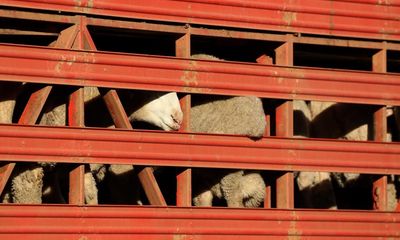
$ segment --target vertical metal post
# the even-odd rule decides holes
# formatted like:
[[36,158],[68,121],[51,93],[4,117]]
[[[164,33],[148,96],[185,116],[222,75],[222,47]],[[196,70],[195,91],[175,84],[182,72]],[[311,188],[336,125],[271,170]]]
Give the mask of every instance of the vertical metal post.
[[69,204],[78,205],[83,205],[85,204],[84,191],[84,182],[85,166],[86,165],[80,164],[70,171],[69,176],[69,196],[68,200]]
[[[276,179],[276,204],[277,208],[284,208],[289,209],[294,208],[294,180],[293,171],[284,173]],[[276,135],[283,137],[293,137],[293,104],[292,100],[286,100],[281,104],[277,106],[276,111]],[[280,46],[275,50],[276,58],[275,64],[285,66],[293,66],[293,35],[287,35],[287,41]]]
[[[375,210],[386,211],[388,206],[387,201],[387,176],[383,176],[373,182],[372,196],[373,194],[373,209]],[[373,119],[374,117],[374,140],[377,141],[383,142],[387,141],[387,127],[386,106],[381,106],[374,114]],[[387,70],[387,51],[384,45],[383,49],[374,54],[372,60],[373,70],[374,72],[385,73]]]
[[[84,186],[85,164],[80,164],[70,171],[69,176],[69,199],[68,197],[69,204],[80,205],[85,205],[85,191]],[[68,111],[67,117],[69,126],[80,127],[84,127],[84,87],[79,87],[69,96]],[[83,45],[83,38],[82,23],[81,20],[79,24],[74,25],[74,34],[76,34],[73,41],[68,44],[69,48],[76,49],[85,49]],[[83,18],[78,17],[79,21]],[[71,35],[73,34],[71,29]]]
[[275,63],[276,65],[287,66],[293,66],[293,56],[294,58],[293,51],[293,35],[288,34],[287,36],[286,34],[286,42],[282,44],[282,45],[275,49]]
[[[271,57],[264,54],[258,58],[257,57],[256,62],[260,64],[271,65],[273,64],[273,60]],[[266,112],[265,121],[266,119],[266,127],[264,136],[271,136],[271,116],[270,112]],[[270,106],[265,106],[268,107]]]
[[[190,167],[178,172],[176,177],[177,179],[176,206],[192,206],[192,171]],[[190,42],[191,36],[189,32],[183,36],[176,41],[176,57],[189,58],[191,57],[191,46]],[[191,98],[191,94],[185,94],[180,100],[181,107],[183,112],[183,122],[180,131],[190,131],[190,118]]]
[[[264,204],[264,208],[271,208],[272,198],[272,187],[270,184],[266,183],[265,195]],[[271,65],[273,64],[273,59],[269,56],[264,54],[262,55],[256,59],[256,62],[260,64]],[[271,116],[270,112],[266,112],[265,120],[267,125],[265,131],[264,136],[271,136]]]
[[[85,164],[80,164],[69,173],[69,204],[80,205],[84,205],[85,201],[84,194],[85,196],[84,185]],[[68,107],[68,122],[69,126],[84,127],[84,88],[79,88],[70,95]]]

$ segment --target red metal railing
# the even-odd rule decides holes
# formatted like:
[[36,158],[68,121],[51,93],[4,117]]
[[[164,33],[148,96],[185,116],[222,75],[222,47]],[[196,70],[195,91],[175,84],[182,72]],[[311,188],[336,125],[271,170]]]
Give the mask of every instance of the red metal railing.
[[304,2],[283,0],[264,1],[260,0],[255,1],[235,0],[207,0],[185,1],[164,0],[140,1],[131,2],[127,0],[110,1],[102,0],[81,1],[65,0],[55,0],[51,1],[41,0],[24,1],[12,0],[4,0],[3,4],[9,6],[26,7],[89,14],[124,17],[138,19],[158,20],[194,24],[203,24],[230,27],[308,33],[342,36],[350,36],[360,38],[375,38],[385,40],[400,40],[399,22],[400,8],[400,1],[331,1],[313,0]]
[[214,167],[269,169],[282,170],[310,170],[391,174],[400,174],[400,143],[359,142],[309,139],[266,138],[259,141],[254,141],[244,137],[177,133],[128,131],[53,127],[2,125],[0,129],[0,140],[9,144],[0,146],[0,159],[7,159],[13,161],[57,161],[61,162],[133,164],[144,165]]
[[[121,163],[183,167],[183,171],[177,174],[177,206],[191,206],[191,167],[246,168],[284,171],[276,180],[277,192],[276,207],[293,209],[293,170],[354,172],[384,174],[400,174],[400,144],[381,142],[386,131],[384,113],[386,104],[399,105],[400,75],[386,73],[387,50],[400,51],[399,43],[382,40],[399,40],[398,20],[399,4],[394,2],[376,5],[374,1],[310,1],[299,4],[282,1],[263,2],[225,1],[137,1],[134,6],[124,1],[115,2],[97,1],[78,2],[68,1],[5,1],[5,5],[124,17],[178,22],[182,25],[170,25],[105,19],[83,16],[57,15],[6,10],[0,10],[3,17],[72,24],[59,37],[55,47],[78,50],[68,50],[0,44],[0,80],[76,86],[77,92],[71,95],[69,115],[71,127],[59,127],[0,125],[0,141],[8,144],[0,146],[0,159],[11,161],[55,161],[73,163]],[[27,232],[26,238],[33,239],[83,237],[120,239],[135,236],[145,239],[161,238],[182,239],[238,238],[253,239],[300,237],[319,239],[342,237],[363,238],[399,237],[399,213],[360,211],[329,211],[228,209],[129,207],[21,206],[2,205],[0,209],[0,218],[5,227],[0,229],[0,235],[5,238],[16,238]],[[277,137],[267,137],[255,142],[245,137],[163,132],[93,129],[82,128],[82,86],[172,91],[177,91],[185,94],[181,100],[186,116],[183,131],[187,130],[191,93],[234,95],[256,95],[260,97],[285,99],[275,108]],[[380,105],[375,115],[375,142],[357,142],[311,139],[292,139],[293,119],[292,102],[286,99],[303,99],[363,103]],[[170,57],[95,52],[96,47],[86,25],[173,33],[180,37],[176,40],[176,58]],[[191,40],[193,35],[212,37],[227,37],[278,42],[278,47],[274,49],[276,66],[272,66],[272,58],[261,51],[258,64],[228,62],[196,61],[185,59],[191,55]],[[351,71],[293,67],[294,43],[373,49],[374,53],[371,59],[373,67],[370,71]],[[70,196],[70,204],[83,205],[83,164],[71,172],[70,189],[75,190]],[[250,32],[252,28],[264,30],[271,30],[364,38],[376,38],[382,41],[342,39],[272,33]],[[118,105],[118,97],[111,93],[107,101],[111,111],[120,112],[114,122],[121,128],[130,128]],[[375,188],[381,188],[376,197],[375,209],[386,210],[385,195],[386,178],[382,177],[375,183]],[[157,193],[152,173],[148,171],[142,174],[158,205],[164,205]],[[183,25],[187,23],[204,24],[234,27],[238,29],[223,30]],[[30,103],[43,105],[49,86],[42,89]],[[13,166],[11,162],[0,169],[0,187]],[[41,109],[27,106],[29,115],[35,115]],[[24,123],[31,124],[35,117]],[[265,201],[272,201],[269,195]]]
[[301,68],[294,68],[279,66],[208,61],[196,61],[184,59],[130,55],[100,53],[7,45],[1,45],[0,52],[0,60],[2,64],[0,68],[0,76],[2,80],[33,82],[53,84],[70,84],[78,86],[98,86],[120,88],[146,89],[213,94],[246,95],[256,95],[260,97],[266,97],[288,99],[305,99],[327,101],[353,102],[358,103],[400,105],[399,87],[400,76],[396,74],[383,74],[379,73]]
[[379,238],[399,238],[400,213],[387,213],[355,211],[342,211],[338,212],[302,210],[297,211],[289,210],[263,209],[240,209],[200,208],[175,208],[98,206],[85,207],[63,206],[9,206],[0,207],[0,222],[7,222],[7,228],[0,228],[0,235],[7,239],[13,239],[22,235],[30,239],[69,239],[74,238],[105,239],[131,239],[135,237],[142,239],[241,239],[285,239],[293,237],[299,237],[307,239],[328,239],[347,238],[356,239]]

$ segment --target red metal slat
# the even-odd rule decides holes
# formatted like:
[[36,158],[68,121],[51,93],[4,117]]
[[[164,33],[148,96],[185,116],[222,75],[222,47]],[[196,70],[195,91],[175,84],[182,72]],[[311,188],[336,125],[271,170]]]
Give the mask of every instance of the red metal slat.
[[0,167],[0,195],[1,195],[5,187],[12,172],[15,166],[15,163],[7,163]]
[[[177,177],[177,191],[176,196],[177,206],[192,206],[192,190],[191,192],[192,184],[192,172],[190,168],[188,168],[178,172]],[[191,95],[187,93],[180,101],[183,113],[184,113],[183,120],[180,131],[190,131],[190,115]]]
[[35,124],[44,105],[52,89],[52,86],[45,86],[32,93],[28,101],[18,122],[18,124],[28,124],[32,125]]
[[[271,208],[272,204],[272,186],[267,181],[266,185],[265,194],[264,204],[264,208]],[[265,117],[266,125],[264,136],[269,137],[267,136],[271,136],[271,116],[270,112],[267,112]],[[256,62],[260,64],[272,65],[273,63],[273,59],[270,57],[264,54],[258,58],[257,57]],[[271,106],[264,106],[265,108],[269,108]]]
[[272,186],[267,183],[266,182],[267,186],[266,184],[265,195],[266,195],[264,201],[264,206],[262,207],[267,208],[271,208],[272,204]]
[[189,32],[178,39],[175,44],[176,48],[176,56],[179,57],[186,58],[190,58],[191,54],[191,37]]
[[[373,182],[372,194],[373,198],[373,209],[377,210],[386,211],[388,207],[387,196],[387,176],[382,176]],[[373,116],[374,124],[373,128],[374,130],[374,140],[384,142],[388,141],[387,136],[387,110],[385,106],[378,108]],[[373,71],[376,72],[385,73],[387,70],[387,53],[386,49],[382,49],[372,56],[372,63]]]
[[[70,172],[69,177],[69,196],[68,200],[70,204],[81,205],[85,204],[85,200],[84,195],[85,194],[84,190],[85,182],[84,184],[85,165],[81,164],[76,167]],[[84,88],[78,88],[70,95],[68,107],[68,122],[69,126],[84,127]]]
[[[276,204],[277,208],[283,208],[290,209],[294,208],[294,176],[292,171],[284,173],[276,179]],[[293,137],[293,100],[287,100],[282,103],[276,107],[276,135],[282,137]],[[294,52],[293,54],[293,38],[291,35],[287,35],[287,41],[276,49],[275,52],[276,57],[275,61],[276,65],[291,66],[293,65]]]
[[69,99],[68,118],[68,123],[70,126],[83,127],[84,127],[84,89],[82,88],[78,88],[70,95]]
[[177,183],[176,202],[176,206],[180,206],[185,207],[192,206],[192,169],[190,168],[186,168],[183,170],[178,172],[177,177]]
[[[373,209],[378,210],[384,211],[388,210],[387,193],[387,182],[388,184],[387,176],[382,176],[373,182],[372,194],[374,203],[373,205]],[[378,141],[387,142],[387,112],[386,107],[380,107],[374,114],[374,140]]]
[[[182,206],[186,207],[192,205],[192,170],[189,168],[181,170],[177,173],[177,181],[176,204],[178,206]],[[189,58],[191,57],[191,46],[190,41],[191,37],[189,32],[176,41],[175,45],[176,47],[176,57]],[[191,98],[191,94],[185,94],[180,100],[181,107],[183,112],[183,120],[180,131],[190,131],[190,118]]]
[[54,46],[53,47],[70,49],[73,45],[77,36],[78,32],[78,26],[76,25],[74,25],[62,31],[61,32]]
[[100,239],[130,239],[134,238],[147,239],[183,239],[187,238],[196,239],[283,239],[298,237],[308,239],[329,239],[343,237],[347,237],[352,239],[381,238],[399,237],[400,221],[400,213],[388,213],[353,211],[329,211],[256,209],[192,208],[129,207],[93,206],[89,207],[57,206],[20,206],[2,205],[0,209],[0,218],[2,225],[0,232],[1,239],[13,239],[17,238],[32,239],[65,239],[77,238]]
[[113,89],[109,90],[111,89],[104,90],[106,89],[100,89],[101,95],[102,93],[103,98],[116,127],[116,128],[133,129],[131,124],[128,118],[121,102],[116,91],[116,90]]
[[276,57],[275,62],[276,65],[289,66],[293,66],[293,60],[294,56],[293,49],[293,36],[291,35],[287,35],[287,41],[277,48],[275,50]]
[[139,171],[138,176],[141,183],[143,187],[147,197],[151,205],[158,206],[167,206],[167,204],[162,194],[160,189],[154,176],[153,169],[152,167],[145,167]]
[[[285,208],[289,209],[294,208],[294,177],[293,172],[287,172],[279,176],[276,180],[276,196],[277,208]],[[276,136],[287,137],[289,138],[293,136],[293,102],[289,100],[283,103],[276,108]]]
[[279,176],[276,180],[276,206],[277,208],[286,209],[293,209],[294,207],[294,177],[293,172],[287,172]]
[[[85,164],[80,164],[70,171],[69,178],[69,196],[68,200],[70,204],[81,205],[85,204]],[[69,98],[68,111],[68,122],[69,126],[81,127],[85,127],[84,106],[84,87],[79,87],[71,94]],[[69,48],[78,49],[84,49],[85,45],[85,37],[83,33],[85,29],[82,25],[82,18],[79,18],[79,24],[74,25],[71,35],[75,35],[74,40],[71,44],[68,44]]]
[[162,57],[157,57],[76,51],[19,46],[0,45],[0,79],[13,81],[42,82],[56,84],[87,85],[117,88],[133,88],[168,91],[177,91],[237,95],[254,95],[262,97],[267,97],[287,99],[302,99],[389,105],[400,105],[400,76],[396,74],[381,74],[370,72],[342,71],[322,69],[300,68],[215,61],[196,60],[196,65],[190,60]]
[[70,171],[69,176],[69,196],[68,200],[69,204],[78,205],[84,205],[85,203],[84,187],[84,183],[85,165],[81,164],[76,167],[72,170]]
[[170,132],[132,131],[109,129],[90,129],[36,126],[26,126],[0,125],[0,141],[9,143],[5,145],[0,145],[0,159],[6,159],[12,161],[34,161],[90,163],[126,164],[170,166],[235,168],[254,169],[322,171],[335,172],[354,172],[384,174],[400,174],[400,143],[359,142],[335,140],[297,139],[270,137],[255,141],[243,136],[233,136]]
[[88,14],[157,20],[170,21],[193,24],[201,24],[267,30],[275,30],[287,32],[299,32],[321,34],[325,35],[350,36],[360,38],[375,38],[391,40],[400,40],[399,18],[400,8],[398,3],[383,4],[379,2],[374,4],[363,2],[311,0],[306,2],[283,0],[264,1],[260,0],[253,1],[235,0],[199,0],[175,1],[155,0],[147,1],[143,0],[137,1],[133,4],[127,0],[121,0],[110,2],[106,0],[96,0],[81,2],[77,2],[73,0],[54,0],[50,2],[46,0],[33,0],[29,1],[11,0],[4,0],[3,5],[67,11]]
[[277,105],[276,112],[276,134],[277,136],[286,137],[292,137],[293,135],[293,102],[291,101],[285,101],[278,106]]

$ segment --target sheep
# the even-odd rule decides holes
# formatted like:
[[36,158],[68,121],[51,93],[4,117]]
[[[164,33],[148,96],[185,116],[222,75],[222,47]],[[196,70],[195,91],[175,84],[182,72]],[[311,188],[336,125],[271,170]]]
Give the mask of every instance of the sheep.
[[[134,92],[135,96],[132,96],[131,92],[121,91],[121,97],[128,102],[126,109],[130,121],[142,121],[147,122],[167,131],[178,130],[182,122],[183,114],[181,110],[178,97],[175,92],[167,93],[156,92],[152,91]],[[21,174],[19,171],[14,171],[11,182],[11,193],[4,194],[3,201],[11,201],[15,203],[42,203],[42,193],[54,196],[54,192],[60,192],[57,185],[50,185],[43,189],[43,174],[47,171],[53,171],[56,167],[56,163],[44,163],[40,162],[35,164]],[[103,181],[106,169],[103,164],[89,164],[89,171],[85,173],[85,202],[88,204],[98,204],[96,181]],[[51,125],[66,126],[66,104],[56,100],[54,101],[49,101],[40,120],[40,124],[45,125]],[[85,105],[90,103],[99,99],[100,94],[97,88],[93,87],[84,87],[84,99]],[[124,168],[128,171],[134,168],[130,165],[120,165],[116,168],[110,167],[109,170],[118,169]],[[8,112],[12,112],[12,107],[7,105]],[[64,201],[60,195],[60,202]]]
[[[266,126],[265,115],[261,99],[251,96],[228,97],[216,96],[198,97],[200,96],[192,96],[192,105],[190,113],[190,130],[194,132],[225,134],[233,134],[244,135],[253,138],[259,138],[263,136]],[[225,200],[228,207],[258,207],[264,201],[265,195],[265,184],[263,179],[258,171],[242,170],[223,170],[193,169],[193,204],[196,206],[212,206],[215,199],[221,199]],[[201,54],[191,56],[193,59],[212,60],[220,61],[221,60],[211,55]]]
[[[295,181],[299,190],[299,196],[301,200],[300,202],[302,207],[313,208],[324,208],[337,209],[336,205],[336,200],[333,194],[333,187],[329,173],[325,172],[315,172],[302,171],[298,172],[295,172]],[[294,124],[293,133],[294,137],[299,138],[310,137],[312,116],[309,105],[304,100],[293,100],[293,114]]]
[[[310,123],[308,136],[322,138],[340,138],[349,140],[362,141],[371,140],[372,133],[371,128],[373,119],[372,117],[374,109],[366,105],[343,104],[339,103],[311,101],[307,106],[300,109],[301,112],[306,112]],[[305,207],[318,208],[325,208],[338,209],[338,191],[342,192],[347,188],[354,190],[366,185],[372,185],[372,178],[366,175],[355,173],[337,173],[315,172],[299,172],[296,181]],[[388,186],[388,209],[393,210],[396,204],[395,189],[395,178],[391,176]],[[341,204],[350,202],[348,197]],[[334,186],[338,186],[336,193],[334,191]],[[389,132],[387,138],[390,139]],[[349,204],[348,207],[354,207]]]

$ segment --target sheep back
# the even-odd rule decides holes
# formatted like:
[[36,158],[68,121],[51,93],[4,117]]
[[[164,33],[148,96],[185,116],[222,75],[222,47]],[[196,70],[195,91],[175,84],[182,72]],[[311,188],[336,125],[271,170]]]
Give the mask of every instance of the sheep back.
[[206,96],[206,98],[198,99],[193,98],[193,105],[191,109],[190,116],[191,119],[190,130],[196,132],[233,134],[244,135],[257,138],[262,137],[265,131],[266,124],[264,112],[261,99],[252,96],[230,97],[210,96]]

